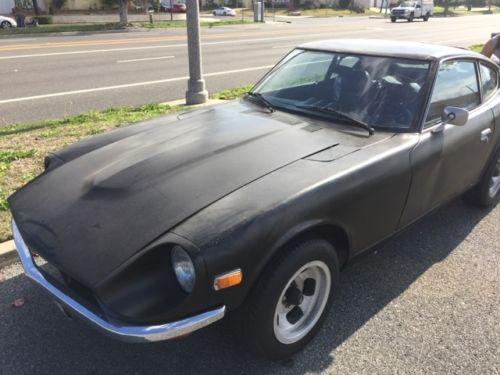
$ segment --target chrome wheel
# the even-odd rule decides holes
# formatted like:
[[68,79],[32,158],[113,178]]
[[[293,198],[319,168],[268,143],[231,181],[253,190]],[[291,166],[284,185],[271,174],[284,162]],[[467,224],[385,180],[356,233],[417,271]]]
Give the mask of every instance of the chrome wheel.
[[491,198],[494,198],[497,194],[500,189],[500,159],[498,159],[495,168],[494,168],[490,182],[489,190],[489,194]]
[[275,309],[274,320],[274,333],[277,340],[284,344],[292,344],[298,341],[308,334],[316,324],[320,318],[325,308],[330,293],[331,283],[331,273],[329,268],[323,261],[312,261],[303,266],[290,278],[281,294]]

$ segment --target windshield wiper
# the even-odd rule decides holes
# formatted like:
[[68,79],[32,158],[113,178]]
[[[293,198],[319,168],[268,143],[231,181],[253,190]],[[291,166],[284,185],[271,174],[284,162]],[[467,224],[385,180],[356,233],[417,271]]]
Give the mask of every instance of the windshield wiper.
[[365,129],[369,132],[369,135],[373,135],[375,132],[374,128],[367,124],[362,121],[353,118],[347,114],[329,107],[322,106],[306,105],[296,105],[297,108],[320,112],[342,118],[348,121],[352,124],[358,127]]
[[249,92],[248,91],[247,96],[257,99],[259,102],[260,103],[272,113],[275,112],[275,108],[274,107],[268,100],[264,98],[262,94],[255,92]]

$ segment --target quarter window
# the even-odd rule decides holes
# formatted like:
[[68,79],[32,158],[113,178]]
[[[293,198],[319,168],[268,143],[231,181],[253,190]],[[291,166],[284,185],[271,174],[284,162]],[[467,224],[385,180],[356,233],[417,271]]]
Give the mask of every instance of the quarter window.
[[493,93],[494,93],[498,86],[498,75],[496,71],[492,68],[484,63],[480,63],[481,84],[482,86],[483,96],[484,100],[489,99]]
[[450,61],[442,64],[437,74],[436,80],[431,98],[430,106],[426,121],[426,125],[432,125],[439,122],[443,109],[448,106],[453,106],[469,110],[477,107],[480,103],[479,85],[478,84],[475,63],[471,61]]

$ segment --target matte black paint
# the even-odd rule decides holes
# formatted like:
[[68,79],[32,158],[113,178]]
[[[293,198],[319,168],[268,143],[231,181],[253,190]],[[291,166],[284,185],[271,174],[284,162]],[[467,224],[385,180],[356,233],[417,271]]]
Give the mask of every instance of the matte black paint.
[[172,122],[166,121],[148,129],[93,150],[69,161],[43,175],[12,196],[9,202],[19,227],[24,231],[26,242],[63,270],[85,285],[92,287],[127,259],[150,242],[196,212],[244,185],[301,158],[338,143],[336,136],[326,137],[306,131],[300,126],[273,120],[272,116],[263,116],[257,107],[253,113],[243,113],[248,107],[238,103],[232,103]]
[[[464,191],[479,179],[482,168],[500,143],[499,120],[500,96],[495,97],[470,114],[470,122],[464,127],[447,126],[443,132],[434,134],[429,130],[395,133],[379,131],[369,138],[364,130],[279,112],[271,114],[255,105],[244,102],[235,102],[174,117],[170,116],[117,130],[76,144],[49,157],[47,172],[12,196],[8,201],[15,219],[28,245],[73,278],[92,289],[107,315],[129,322],[161,322],[223,304],[229,309],[237,308],[271,258],[288,241],[311,232],[332,233],[345,237],[341,242],[350,258],[384,240],[447,200]],[[197,269],[197,282],[193,293],[187,296],[176,283],[168,260],[172,244],[180,244],[190,253]],[[432,61],[434,75],[440,60],[452,56],[480,57],[457,49],[427,47],[422,53],[404,49],[401,55]],[[216,292],[212,288],[214,276],[236,268],[243,269],[243,282],[240,286]],[[490,144],[479,143],[479,133],[486,126],[492,127],[494,131]],[[368,53],[378,54],[383,47],[369,43]],[[325,44],[317,43],[302,48],[326,49]],[[340,50],[348,52],[357,46],[339,44]],[[421,119],[425,118],[425,108],[421,108]],[[309,131],[310,124],[317,126],[314,132]],[[432,87],[431,81],[426,90],[428,96]]]

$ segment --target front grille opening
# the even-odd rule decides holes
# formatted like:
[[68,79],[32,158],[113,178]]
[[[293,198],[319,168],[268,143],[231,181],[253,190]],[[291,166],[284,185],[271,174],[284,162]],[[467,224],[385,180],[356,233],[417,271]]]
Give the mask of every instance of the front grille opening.
[[44,258],[40,254],[32,252],[32,257],[36,267],[44,276],[48,281],[60,290],[96,314],[103,318],[106,318],[101,308],[99,303],[91,289],[88,288],[64,273]]

